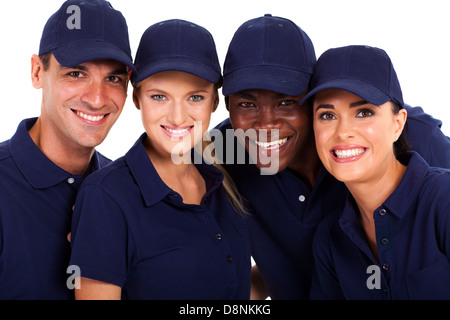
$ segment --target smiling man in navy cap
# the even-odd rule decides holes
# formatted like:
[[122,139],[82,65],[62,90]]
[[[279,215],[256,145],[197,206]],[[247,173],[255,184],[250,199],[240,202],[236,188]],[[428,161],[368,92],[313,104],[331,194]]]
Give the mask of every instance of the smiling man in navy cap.
[[[273,299],[308,299],[313,271],[312,239],[318,224],[327,213],[337,210],[342,206],[346,188],[325,170],[316,152],[312,123],[312,112],[308,103],[301,103],[303,97],[307,94],[309,82],[314,70],[316,59],[313,45],[307,34],[289,19],[268,15],[247,21],[238,28],[230,44],[224,65],[224,75],[223,92],[230,117],[217,127],[228,140],[227,130],[257,131],[256,139],[247,134],[240,140],[248,151],[257,145],[257,154],[270,154],[272,158],[277,158],[278,171],[270,175],[261,175],[267,165],[253,158],[253,163],[241,164],[235,159],[230,162],[225,154],[226,167],[241,194],[248,200],[251,215],[249,221],[253,257],[256,263],[254,270],[254,279],[263,279],[252,290],[252,298],[264,298],[268,295]],[[421,154],[433,166],[450,167],[450,141],[440,130],[441,122],[425,114],[422,109],[405,106],[408,110],[409,140],[413,149]],[[225,145],[233,145],[234,137],[232,142],[226,141]]]
[[39,55],[33,55],[31,72],[33,88],[42,89],[41,115],[37,118],[23,120],[12,138],[0,144],[0,299],[71,299],[74,295],[67,271],[70,253],[70,244],[66,238],[69,232],[76,193],[84,177],[107,164],[109,160],[95,151],[95,147],[103,141],[122,111],[126,99],[129,73],[133,68],[126,21],[120,12],[113,9],[109,2],[101,0],[88,0],[82,1],[68,0],[50,18],[44,28],[40,45]]

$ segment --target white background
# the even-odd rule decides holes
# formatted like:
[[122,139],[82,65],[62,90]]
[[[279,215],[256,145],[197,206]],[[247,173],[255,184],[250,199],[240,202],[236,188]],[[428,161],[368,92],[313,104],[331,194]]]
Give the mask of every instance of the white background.
[[[215,39],[220,61],[222,65],[233,34],[241,24],[248,20],[269,13],[292,20],[308,34],[314,43],[317,57],[328,48],[354,44],[377,46],[387,51],[393,62],[402,86],[405,103],[415,106],[420,106],[428,113],[444,122],[442,129],[450,137],[450,102],[447,94],[450,89],[450,8],[447,0],[379,0],[375,1],[353,0],[228,0],[221,1],[201,0],[111,0],[111,5],[123,13],[128,23],[132,53],[134,57],[141,36],[147,27],[157,22],[174,18],[184,19],[203,26],[211,32]],[[48,0],[42,1],[25,0],[3,2],[0,11],[0,34],[1,40],[0,59],[3,70],[0,80],[1,95],[0,142],[13,136],[19,122],[25,118],[39,116],[42,93],[31,86],[30,73],[30,59],[32,54],[37,53],[42,30],[47,20],[62,4],[62,0]],[[120,118],[98,150],[110,158],[115,159],[127,151],[143,131],[139,112],[132,103],[130,85],[126,104]],[[222,99],[218,109],[212,118],[211,128],[227,117],[227,112]]]

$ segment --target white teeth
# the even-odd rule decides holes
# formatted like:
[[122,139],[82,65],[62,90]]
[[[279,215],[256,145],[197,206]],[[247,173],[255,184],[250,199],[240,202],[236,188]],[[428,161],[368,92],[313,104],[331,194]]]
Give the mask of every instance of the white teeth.
[[285,144],[288,139],[289,138],[283,138],[285,139],[281,139],[274,141],[266,142],[256,141],[255,139],[255,142],[258,146],[266,149],[270,149],[276,147],[278,147],[284,144]]
[[188,128],[184,129],[180,129],[176,130],[165,127],[163,128],[170,132],[174,134],[181,134],[186,132],[190,129]]
[[358,156],[365,152],[365,149],[363,148],[356,148],[356,149],[338,150],[334,150],[334,152],[337,158],[346,158]]
[[78,111],[76,111],[76,114],[84,119],[95,122],[102,120],[105,116],[105,115],[96,116],[88,115],[82,112]]

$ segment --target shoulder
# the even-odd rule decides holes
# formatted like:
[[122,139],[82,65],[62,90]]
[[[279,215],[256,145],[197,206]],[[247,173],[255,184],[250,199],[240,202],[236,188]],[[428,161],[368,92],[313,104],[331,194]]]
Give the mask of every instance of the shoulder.
[[228,118],[224,120],[215,127],[213,128],[222,131],[226,130],[227,129],[232,129],[232,127],[231,122],[229,118]]
[[122,157],[114,161],[110,162],[105,166],[89,175],[83,182],[82,188],[90,186],[95,186],[105,188],[119,185],[123,184],[126,177],[130,175],[125,159]]
[[411,149],[417,152],[432,166],[450,168],[450,138],[445,135],[441,130],[442,122],[425,113],[420,107],[411,107],[406,105],[405,108],[408,113],[406,132],[408,141],[410,143]]
[[97,150],[96,154],[99,167],[99,168],[103,168],[104,167],[112,162],[112,160],[108,158],[99,152]]
[[442,121],[439,120],[434,118],[430,115],[424,112],[424,110],[420,107],[413,107],[405,104],[405,108],[408,114],[408,116],[407,120],[410,126],[411,125],[416,126],[416,125],[430,130],[434,130],[436,128],[440,128],[442,125]]
[[2,160],[10,157],[11,155],[9,147],[9,140],[5,141],[0,143],[0,160]]
[[443,199],[441,200],[447,202],[445,203],[450,203],[450,197],[448,196],[449,192],[448,188],[450,187],[450,169],[440,168],[434,167],[430,167],[425,177],[424,182],[422,186],[422,194],[426,190],[428,195],[429,194]]
[[339,212],[331,212],[324,217],[318,225],[315,235],[314,240],[315,247],[320,244],[329,243],[339,228]]

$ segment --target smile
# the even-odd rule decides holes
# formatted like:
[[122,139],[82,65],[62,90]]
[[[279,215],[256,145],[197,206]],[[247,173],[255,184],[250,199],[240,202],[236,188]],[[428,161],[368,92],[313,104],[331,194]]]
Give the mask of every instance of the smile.
[[190,126],[182,128],[178,127],[169,127],[161,125],[161,127],[166,135],[167,135],[172,138],[178,138],[186,136],[190,134],[190,132],[194,126]]
[[278,148],[283,145],[287,142],[288,138],[285,138],[274,141],[266,142],[254,140],[255,144],[262,148],[267,149],[274,149]]
[[107,115],[108,114],[100,115],[90,115],[77,110],[73,110],[76,114],[77,115],[82,118],[91,122],[98,122],[104,119]]
[[348,158],[355,157],[362,155],[366,150],[365,148],[354,148],[356,149],[338,150],[333,150],[334,154],[337,158],[342,159]]
[[356,145],[347,145],[345,146],[336,146],[330,150],[330,153],[335,162],[341,163],[344,163],[356,161],[363,157],[368,149],[362,146]]

